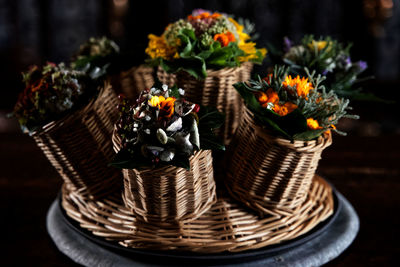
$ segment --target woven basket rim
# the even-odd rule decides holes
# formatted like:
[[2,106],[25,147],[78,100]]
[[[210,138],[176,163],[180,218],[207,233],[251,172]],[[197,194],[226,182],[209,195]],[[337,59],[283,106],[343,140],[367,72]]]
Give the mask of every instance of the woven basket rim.
[[[158,173],[164,173],[166,172],[175,170],[180,171],[187,171],[187,170],[181,167],[176,166],[172,165],[165,165],[167,166],[163,166],[154,168],[147,167],[142,169],[127,169],[137,171],[143,173],[149,172]],[[193,159],[198,157],[205,153],[212,150],[203,150],[201,149],[197,151],[194,154],[189,157],[189,161],[192,161]]]
[[75,120],[83,114],[85,114],[87,110],[91,109],[92,106],[98,101],[100,101],[101,97],[107,89],[110,89],[111,87],[110,83],[106,80],[103,85],[98,87],[100,87],[100,89],[96,97],[91,99],[87,104],[71,113],[72,114],[67,114],[61,118],[56,120],[54,120],[40,127],[36,130],[29,134],[32,136],[32,137],[48,133],[53,131],[61,126],[66,124],[71,121]]
[[[210,76],[218,76],[222,74],[220,73],[234,74],[234,73],[239,71],[240,69],[244,67],[245,64],[243,64],[248,62],[245,62],[240,65],[241,66],[233,67],[225,67],[221,69],[207,69],[206,71],[207,75],[205,78],[209,77]],[[158,68],[165,72],[169,74],[174,74],[183,73],[186,75],[188,75],[194,78],[193,76],[186,72],[181,70],[177,72],[173,73],[169,73],[162,68],[161,66],[158,66]]]
[[254,118],[254,114],[245,104],[243,113],[249,115],[254,121],[255,130],[259,136],[267,142],[273,142],[281,146],[301,152],[313,152],[316,150],[320,150],[324,149],[332,144],[332,135],[330,130],[324,133],[316,139],[311,140],[307,141],[297,140],[292,141],[283,137],[278,136],[273,134],[270,130],[264,128],[258,124]]

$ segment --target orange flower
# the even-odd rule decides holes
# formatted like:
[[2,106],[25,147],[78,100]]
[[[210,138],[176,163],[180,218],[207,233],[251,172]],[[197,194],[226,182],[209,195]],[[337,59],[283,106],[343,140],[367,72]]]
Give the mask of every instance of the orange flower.
[[312,83],[308,82],[308,78],[302,77],[301,79],[299,75],[295,78],[292,78],[291,75],[287,75],[289,76],[286,76],[285,80],[282,84],[283,86],[288,87],[288,86],[292,87],[296,87],[297,93],[299,96],[304,97],[306,98],[309,93],[310,89],[314,89]]
[[169,97],[160,103],[160,117],[164,117],[169,118],[173,115],[174,111],[174,104],[176,100],[176,98],[174,97]]
[[321,125],[320,127],[318,121],[311,118],[308,118],[307,121],[307,125],[309,129],[313,130],[322,129]]
[[204,12],[196,16],[190,15],[188,16],[188,20],[198,20],[203,19],[210,18],[214,19],[220,17],[221,15],[221,14],[216,12],[216,13],[211,14],[208,12]]
[[260,92],[258,96],[258,100],[263,108],[268,106],[268,103],[277,104],[279,101],[279,97],[277,93],[271,88],[270,88],[265,92],[267,93],[261,92]]
[[230,42],[234,42],[235,41],[235,37],[232,32],[229,32],[225,33],[215,34],[213,39],[216,41],[220,42],[222,47],[223,47],[227,46]]
[[297,105],[294,104],[290,102],[287,102],[282,105],[276,104],[273,109],[273,111],[277,113],[278,115],[283,116],[284,116],[290,113],[297,108]]

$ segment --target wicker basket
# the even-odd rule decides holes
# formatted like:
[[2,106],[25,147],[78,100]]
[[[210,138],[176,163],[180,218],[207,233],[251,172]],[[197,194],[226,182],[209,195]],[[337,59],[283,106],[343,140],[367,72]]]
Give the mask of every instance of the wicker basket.
[[270,135],[263,129],[255,124],[252,112],[245,107],[244,113],[239,127],[231,143],[231,151],[227,171],[228,173],[226,181],[228,190],[233,197],[255,210],[260,212],[260,214],[271,213],[271,210],[278,214],[290,214],[297,207],[303,203],[306,198],[322,152],[332,141],[330,133],[327,133],[315,140],[309,141],[295,141],[292,143],[288,140]]
[[207,211],[216,201],[216,190],[213,176],[212,159],[211,150],[196,152],[190,159],[190,171],[173,166],[167,166],[155,169],[135,170],[137,169],[123,169],[124,183],[124,190],[123,197],[125,205],[133,211],[137,218],[146,222],[159,223],[163,222],[168,223],[173,223],[189,221],[197,218]]
[[118,75],[111,77],[111,82],[116,92],[124,94],[128,99],[135,100],[138,96],[140,92],[147,88],[151,88],[154,83],[154,76],[153,78],[154,68],[141,65],[140,66],[134,67],[126,71],[122,72]]
[[226,68],[219,70],[207,70],[207,77],[203,80],[198,80],[183,71],[175,74],[170,74],[166,72],[160,67],[158,69],[157,76],[161,82],[170,86],[175,84],[185,89],[185,98],[190,101],[199,104],[216,107],[221,112],[225,113],[225,123],[217,133],[223,138],[225,144],[228,144],[238,125],[244,104],[240,96],[232,85],[250,76],[252,65],[250,62],[237,68]]
[[241,82],[249,81],[251,77],[251,73],[253,69],[253,63],[249,62],[246,62],[242,64],[242,68],[240,68],[239,77],[238,79],[240,83]]
[[114,154],[112,148],[111,138],[113,127],[113,123],[116,121],[118,114],[116,107],[118,100],[110,85],[106,84],[99,94],[97,98],[91,101],[87,106],[64,118],[50,123],[46,125],[40,130],[31,135],[66,183],[83,196],[95,199],[101,197],[121,188],[120,186],[122,180],[120,172],[115,168],[107,166]]

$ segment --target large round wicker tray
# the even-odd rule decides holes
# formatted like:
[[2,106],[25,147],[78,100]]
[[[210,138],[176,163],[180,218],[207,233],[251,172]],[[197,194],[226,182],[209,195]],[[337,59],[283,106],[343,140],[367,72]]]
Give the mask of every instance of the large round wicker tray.
[[94,235],[116,242],[125,247],[158,250],[188,251],[202,253],[237,252],[261,248],[294,239],[310,231],[321,222],[327,219],[334,212],[334,200],[331,187],[320,176],[315,176],[307,199],[291,216],[269,216],[262,218],[230,198],[223,192],[219,192],[218,200],[209,211],[196,220],[178,225],[167,224],[155,225],[138,221],[124,205],[120,195],[115,195],[96,201],[85,199],[75,192],[69,191],[67,185],[62,188],[62,205],[68,216]]

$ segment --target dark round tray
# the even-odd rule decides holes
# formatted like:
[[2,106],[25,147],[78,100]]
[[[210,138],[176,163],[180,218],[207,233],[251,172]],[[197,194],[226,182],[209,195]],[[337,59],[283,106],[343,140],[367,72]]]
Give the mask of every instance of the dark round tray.
[[187,264],[196,265],[203,264],[212,265],[236,263],[255,260],[266,257],[271,257],[301,245],[315,238],[323,233],[336,219],[342,207],[342,203],[338,199],[336,190],[332,187],[334,202],[334,212],[329,218],[319,224],[313,229],[307,233],[294,239],[277,244],[254,250],[233,253],[227,252],[212,254],[205,254],[181,251],[158,251],[123,247],[116,242],[110,241],[94,235],[89,231],[80,227],[77,222],[68,217],[61,204],[61,194],[58,198],[58,202],[62,213],[62,218],[71,229],[95,243],[122,256],[138,260],[142,260],[148,262],[161,262],[164,264]]

